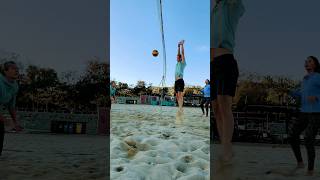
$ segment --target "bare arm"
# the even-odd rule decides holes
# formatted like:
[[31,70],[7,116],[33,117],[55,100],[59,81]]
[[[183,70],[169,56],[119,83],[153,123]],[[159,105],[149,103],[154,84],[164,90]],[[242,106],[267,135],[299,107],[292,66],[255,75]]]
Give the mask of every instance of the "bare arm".
[[227,3],[230,4],[238,3],[240,1],[238,0],[227,0]]
[[240,15],[240,18],[244,13],[245,9],[241,0],[228,0],[227,2],[229,5],[228,4],[230,16],[234,16],[236,12],[239,13],[241,13],[236,16]]
[[185,45],[181,44],[181,53],[182,63],[185,63],[185,59],[184,50],[184,46]]
[[17,131],[21,131],[22,129],[22,128],[17,121],[16,114],[16,110],[14,108],[10,108],[9,111],[10,114],[13,121],[15,130]]
[[14,124],[15,125],[19,124],[17,123],[16,114],[16,110],[13,108],[9,108],[9,112]]
[[17,131],[21,131],[22,129],[17,120],[16,115],[16,111],[15,107],[16,97],[14,97],[9,104],[8,107],[9,114],[11,115],[12,120],[14,124],[14,126]]

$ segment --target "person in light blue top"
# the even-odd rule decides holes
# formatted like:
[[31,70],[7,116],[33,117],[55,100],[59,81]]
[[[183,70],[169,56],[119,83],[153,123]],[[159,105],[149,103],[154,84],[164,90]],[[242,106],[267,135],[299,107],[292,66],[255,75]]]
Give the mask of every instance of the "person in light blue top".
[[205,105],[206,111],[206,117],[208,117],[208,108],[211,101],[210,96],[210,82],[207,78],[205,81],[206,86],[205,84],[205,86],[201,91],[202,94],[203,92],[203,96],[204,96],[200,104],[201,110],[202,108],[203,115],[205,115],[204,109],[204,105]]
[[216,2],[215,6],[211,11],[211,18],[212,22],[210,27],[213,31],[215,33],[211,35],[211,47],[214,48],[223,48],[227,49],[232,52],[233,52],[235,45],[235,35],[238,24],[240,17],[242,17],[245,11],[244,4],[243,6],[242,0],[216,0]]
[[185,56],[184,51],[184,40],[183,40],[178,43],[178,45],[177,62],[175,70],[175,83],[174,87],[177,100],[179,107],[179,109],[177,113],[177,117],[181,116],[181,115],[183,111],[182,107],[183,105],[184,87],[185,85],[183,78],[184,74],[184,70],[186,66]]
[[297,161],[297,168],[304,168],[304,165],[300,149],[300,134],[305,130],[305,136],[304,138],[308,156],[308,168],[307,175],[314,175],[315,148],[315,138],[318,133],[320,126],[320,67],[319,62],[317,58],[313,56],[309,56],[305,62],[305,67],[307,74],[303,79],[300,90],[297,90],[290,93],[294,98],[300,98],[301,102],[301,113],[300,118],[292,121],[289,125],[289,141]]
[[210,42],[210,70],[211,92],[211,96],[214,113],[214,118],[215,122],[223,149],[219,158],[223,164],[227,164],[232,163],[233,152],[232,151],[232,140],[234,128],[234,120],[232,110],[232,99],[235,95],[239,73],[238,65],[234,55],[236,33],[240,18],[244,15],[245,9],[242,0],[215,0],[215,5],[211,12],[210,27],[211,25]]
[[110,94],[111,102],[114,103],[116,102],[116,84],[113,80],[110,85]]
[[[16,112],[15,108],[16,102],[16,98],[18,91],[18,84],[16,81],[18,78],[19,72],[18,74],[18,69],[14,61],[8,61],[3,64],[3,72],[1,72],[0,77],[0,102],[1,110],[3,106],[4,107],[8,110],[11,116],[14,126],[14,130],[18,131],[22,131],[22,127],[18,124],[16,117]],[[0,155],[1,157],[3,146],[4,136],[5,130],[4,123],[5,119],[3,115],[0,112]]]

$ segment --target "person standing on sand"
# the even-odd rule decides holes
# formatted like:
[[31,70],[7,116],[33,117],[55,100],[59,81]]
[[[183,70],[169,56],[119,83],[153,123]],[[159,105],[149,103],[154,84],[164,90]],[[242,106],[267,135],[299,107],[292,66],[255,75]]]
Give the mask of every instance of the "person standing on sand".
[[116,85],[115,81],[112,81],[110,87],[110,95],[111,103],[115,103],[116,101]]
[[178,43],[178,45],[177,62],[175,70],[175,83],[174,87],[177,99],[178,105],[179,105],[179,109],[177,113],[177,116],[181,116],[183,111],[182,106],[183,108],[183,104],[184,88],[185,84],[183,79],[184,71],[186,64],[184,52],[184,40],[183,40]]
[[205,115],[204,109],[204,105],[206,109],[206,117],[208,117],[208,108],[211,101],[210,96],[210,81],[207,79],[206,78],[205,84],[206,84],[204,88],[204,89],[201,90],[201,91],[204,95],[204,96],[200,104],[201,110],[202,108],[203,115]]
[[319,130],[320,126],[320,67],[319,62],[317,58],[313,56],[309,56],[305,62],[305,70],[307,71],[307,75],[305,75],[302,82],[301,89],[297,91],[291,92],[292,97],[301,98],[301,114],[299,118],[290,123],[288,130],[289,142],[291,146],[297,161],[297,168],[304,168],[304,165],[300,149],[300,135],[305,129],[305,136],[304,138],[308,156],[308,168],[307,175],[314,175],[315,149],[315,138]]
[[232,110],[232,99],[235,95],[236,87],[239,74],[238,65],[233,55],[234,54],[235,40],[235,35],[240,18],[244,15],[245,9],[242,0],[216,0],[215,6],[211,12],[211,31],[210,66],[211,74],[210,72],[211,86],[211,94],[213,107],[218,131],[223,149],[223,153],[219,159],[226,163],[231,163],[233,155],[232,148],[232,140],[234,128],[234,120]]
[[[14,130],[18,131],[22,131],[22,127],[18,124],[16,117],[16,112],[15,108],[16,100],[16,96],[18,92],[18,84],[16,81],[18,78],[18,69],[16,64],[12,61],[9,61],[4,63],[3,67],[3,71],[0,75],[0,103],[1,109],[5,107],[6,108],[7,108],[10,114],[13,121],[14,126]],[[3,148],[4,137],[5,131],[4,122],[5,120],[2,114],[0,114],[0,145],[0,156],[1,156]]]

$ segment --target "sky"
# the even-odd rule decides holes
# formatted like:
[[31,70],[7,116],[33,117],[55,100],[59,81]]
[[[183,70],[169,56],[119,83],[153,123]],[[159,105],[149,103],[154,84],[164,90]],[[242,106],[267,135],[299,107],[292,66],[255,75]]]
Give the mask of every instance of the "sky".
[[87,61],[96,56],[100,57],[102,61],[107,61],[107,45],[109,41],[108,37],[109,25],[108,19],[109,15],[107,7],[107,1],[101,0],[44,0],[1,0],[0,11],[0,56],[13,52],[21,55],[20,62],[28,64],[34,64],[43,67],[50,67],[55,69],[59,72],[72,71],[83,71]]
[[243,0],[246,10],[245,15],[241,18],[236,36],[236,44],[235,53],[241,71],[254,72],[264,75],[268,74],[275,75],[286,76],[299,81],[305,73],[304,68],[304,60],[311,55],[316,56],[320,61],[320,25],[319,21],[320,13],[319,9],[320,5],[320,0],[271,0],[265,1],[247,0]]
[[[151,83],[155,86],[159,86],[163,75],[163,56],[158,7],[157,0],[110,0],[111,11],[110,20],[110,79],[135,85],[139,79],[144,81],[148,84]],[[185,55],[187,65],[184,72],[184,80],[186,85],[194,85],[205,86],[204,81],[209,78],[210,74],[210,14],[210,0],[205,0],[201,1],[197,0],[163,0],[163,14],[164,32],[166,43],[166,55],[167,63],[166,86],[174,86],[174,74],[176,62],[177,44],[181,39],[185,39]],[[153,48],[159,50],[159,56],[155,58],[152,55]]]

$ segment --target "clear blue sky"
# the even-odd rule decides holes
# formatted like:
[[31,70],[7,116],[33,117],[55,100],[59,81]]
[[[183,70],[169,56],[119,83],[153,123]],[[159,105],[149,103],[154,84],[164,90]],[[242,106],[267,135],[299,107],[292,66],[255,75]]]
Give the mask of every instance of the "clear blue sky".
[[[161,55],[162,50],[159,15],[158,11],[157,0],[111,0],[110,31],[110,74],[111,80],[115,80],[135,85],[138,80],[143,80],[156,86],[160,84],[162,74],[163,60]],[[174,75],[176,60],[177,48],[177,44],[181,39],[185,39],[185,53],[187,65],[185,69],[185,73],[184,78],[186,85],[204,85],[204,80],[210,77],[210,69],[209,65],[210,59],[210,25],[210,1],[188,0],[163,0],[164,31],[165,33],[167,57],[167,86],[173,86],[174,82]],[[157,49],[160,53],[159,57],[155,58],[151,54],[153,49]]]

